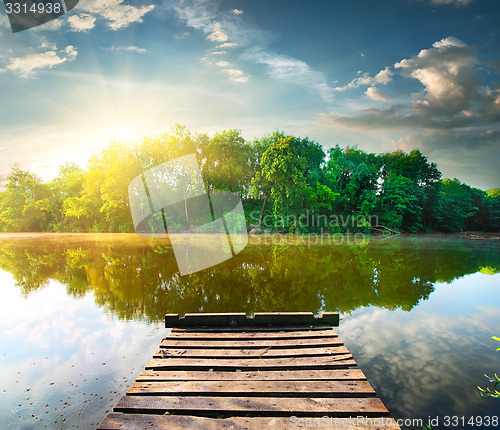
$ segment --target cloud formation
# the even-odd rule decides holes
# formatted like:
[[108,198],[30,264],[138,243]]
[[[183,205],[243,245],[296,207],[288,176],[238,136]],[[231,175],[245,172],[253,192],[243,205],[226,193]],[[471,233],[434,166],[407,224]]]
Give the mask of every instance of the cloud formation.
[[229,75],[230,80],[234,81],[235,82],[247,82],[249,79],[251,77],[241,70],[239,69],[229,68],[222,70]]
[[386,94],[375,87],[369,87],[365,92],[366,95],[371,99],[377,101],[387,101],[387,96]]
[[[188,26],[201,31],[206,34],[205,39],[218,44],[214,50],[210,50],[201,59],[205,64],[220,65],[223,60],[219,56],[232,55],[228,49],[239,48],[239,52],[244,51],[238,58],[238,63],[245,62],[265,66],[267,73],[271,78],[307,88],[311,92],[316,93],[326,102],[331,102],[333,98],[333,89],[323,74],[315,70],[302,60],[269,50],[265,41],[265,31],[250,26],[238,17],[244,13],[238,9],[223,13],[216,12],[212,3],[205,0],[197,2],[185,0],[172,7],[176,12],[181,20],[185,21]],[[244,67],[239,65],[222,69],[234,82],[247,82],[250,75],[244,71]],[[211,58],[213,55],[219,57],[215,60]],[[236,62],[232,60],[231,64]]]
[[9,70],[17,74],[23,78],[35,77],[37,71],[46,68],[50,69],[58,65],[68,61],[72,61],[76,58],[78,53],[76,47],[69,45],[63,49],[58,51],[56,46],[45,41],[43,41],[41,47],[43,49],[49,49],[43,52],[10,59],[10,63],[6,65],[5,69],[0,69],[0,73]]
[[229,38],[222,28],[221,24],[217,21],[214,25],[214,29],[212,33],[209,34],[206,38],[206,39],[211,41],[214,42],[226,42]]
[[85,14],[71,15],[68,19],[69,23],[72,31],[79,32],[86,32],[90,30],[95,27],[96,18],[89,14]]
[[324,101],[331,102],[333,98],[333,88],[331,88],[323,74],[314,70],[305,62],[290,56],[282,55],[273,52],[260,49],[248,50],[244,57],[256,63],[266,65],[268,69],[268,74],[273,78],[279,80],[283,80],[309,89],[318,93]]
[[[394,105],[387,108],[361,110],[358,115],[350,117],[335,113],[322,115],[322,124],[355,129],[411,128],[451,130],[461,128],[497,124],[500,120],[500,88],[483,85],[481,70],[485,65],[480,63],[473,48],[455,37],[448,37],[434,43],[431,48],[422,50],[414,57],[397,62],[394,66],[394,72],[404,78],[418,81],[424,89],[413,96],[411,103]],[[342,90],[374,82],[389,84],[393,72],[387,68],[374,78],[367,76],[355,79]],[[383,100],[376,88],[367,90],[366,94],[373,99]]]
[[349,89],[356,88],[362,86],[380,84],[385,85],[391,82],[393,74],[389,67],[387,67],[380,71],[373,77],[372,77],[367,73],[362,74],[362,76],[355,78],[350,82],[346,85],[334,88],[335,91],[344,91]]
[[116,51],[133,52],[143,54],[147,52],[147,50],[143,48],[140,48],[136,46],[116,46],[114,45],[110,47],[112,48],[107,49],[110,51]]
[[[84,15],[95,17],[96,15],[101,17],[108,21],[107,26],[112,30],[117,30],[128,26],[133,23],[139,23],[143,22],[142,17],[154,9],[155,5],[134,6],[125,4],[123,4],[123,0],[87,0],[84,2],[80,2],[78,6],[79,9],[87,13]],[[88,17],[87,17],[87,24],[89,19]]]

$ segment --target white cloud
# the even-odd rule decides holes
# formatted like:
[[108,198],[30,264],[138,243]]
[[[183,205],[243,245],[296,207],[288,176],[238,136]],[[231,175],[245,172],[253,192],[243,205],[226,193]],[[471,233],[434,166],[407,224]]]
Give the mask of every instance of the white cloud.
[[[481,127],[491,124],[497,124],[500,120],[500,88],[484,86],[480,71],[487,66],[480,63],[473,48],[457,38],[447,37],[434,43],[431,48],[422,50],[414,57],[402,60],[394,65],[396,72],[402,77],[418,81],[424,87],[421,92],[414,94],[407,104],[394,105],[387,109],[367,109],[359,111],[357,115],[350,117],[340,114],[333,113],[322,116],[324,123],[329,125],[342,126],[353,129],[414,128],[437,130],[448,130]],[[372,78],[364,76],[347,85],[357,86],[362,83],[386,83],[393,78],[386,73],[387,68]],[[365,93],[370,97],[380,99],[380,95],[373,88]],[[462,139],[467,146],[470,139]]]
[[96,18],[89,14],[83,13],[85,14],[71,15],[68,19],[69,23],[72,31],[79,32],[86,32],[90,30],[95,27]]
[[[330,102],[333,97],[333,90],[322,73],[314,70],[305,62],[299,59],[291,57],[270,51],[266,45],[267,33],[261,29],[250,26],[243,20],[234,16],[241,15],[241,11],[222,14],[215,10],[215,2],[182,0],[170,7],[177,12],[180,19],[185,21],[187,26],[200,30],[206,35],[206,39],[215,42],[219,42],[215,50],[210,52],[201,59],[205,64],[215,64],[208,56],[223,55],[228,54],[226,48],[233,48],[240,45],[245,51],[239,60],[266,65],[268,73],[273,79],[284,80],[297,85],[302,86],[313,92],[317,93],[325,101]],[[226,73],[230,74],[231,79],[240,82],[247,81],[250,76],[243,72],[238,63],[238,68],[225,69]]]
[[227,67],[231,65],[232,64],[227,61],[220,61],[216,62],[216,66],[217,65],[220,67]]
[[147,51],[146,49],[137,47],[135,46],[115,46],[113,45],[112,47],[107,50],[113,51],[117,51],[134,52],[142,54],[146,53]]
[[238,45],[238,43],[234,42],[227,42],[222,44],[221,44],[216,47],[217,49],[221,49],[237,47]]
[[233,9],[232,12],[234,15],[239,15],[243,14],[243,11],[238,9]]
[[42,39],[41,48],[46,49],[52,50],[56,50],[57,48],[57,46],[53,43],[49,42],[45,39]]
[[226,42],[229,38],[222,28],[221,24],[217,21],[214,25],[214,29],[212,33],[209,34],[206,38],[206,39],[211,41],[214,42]]
[[365,92],[366,95],[371,99],[377,101],[387,101],[387,96],[386,94],[375,87],[369,87]]
[[107,26],[114,31],[128,26],[133,23],[139,23],[143,22],[142,17],[154,9],[155,5],[134,6],[123,4],[123,0],[87,0],[87,1],[79,3],[78,8],[92,15],[99,15],[108,21]]
[[393,73],[388,66],[386,68],[380,71],[373,77],[366,73],[363,74],[359,77],[354,79],[346,85],[334,88],[335,91],[344,91],[349,89],[356,88],[366,85],[369,86],[377,84],[381,84],[385,85],[392,81]]
[[[75,47],[71,45],[57,52],[55,48],[41,53],[27,55],[23,57],[14,58],[10,60],[10,63],[6,66],[5,70],[9,70],[24,78],[33,77],[39,69],[52,68],[67,61],[71,61],[75,59],[77,55],[77,51]],[[42,45],[47,44],[44,41]]]
[[326,102],[331,102],[333,95],[333,88],[331,88],[323,74],[314,70],[304,61],[291,57],[261,50],[254,50],[245,54],[244,58],[249,59],[257,63],[268,65],[268,73],[273,79],[283,80],[305,87],[318,93]]
[[245,74],[242,70],[230,68],[231,69],[224,69],[224,72],[228,74],[230,79],[231,80],[235,82],[241,82],[243,83],[248,81],[250,77],[249,75]]
[[380,71],[374,78],[375,82],[382,84],[388,84],[392,79],[393,74],[395,74],[388,68],[390,67],[386,67],[386,68]]
[[69,45],[60,52],[62,52],[67,54],[67,60],[71,61],[75,59],[76,58],[78,53],[76,48],[74,46],[70,45]]
[[472,101],[480,101],[483,97],[480,86],[482,81],[481,76],[473,69],[478,63],[474,50],[463,42],[453,37],[449,37],[434,43],[432,48],[423,50],[415,57],[403,60],[395,64],[395,68],[401,70],[401,75],[418,80],[426,88],[423,97],[413,103],[414,108],[424,111],[432,115],[452,115],[457,114],[470,107]]

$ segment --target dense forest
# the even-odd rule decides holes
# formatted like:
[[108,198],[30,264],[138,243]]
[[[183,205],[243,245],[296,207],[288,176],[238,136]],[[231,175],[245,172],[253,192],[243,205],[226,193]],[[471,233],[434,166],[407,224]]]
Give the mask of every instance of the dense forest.
[[17,166],[12,167],[5,190],[0,193],[0,231],[9,232],[49,231],[56,232],[134,232],[129,208],[128,187],[131,180],[146,170],[163,162],[191,153],[196,153],[206,188],[210,191],[220,190],[236,192],[241,196],[248,225],[263,231],[298,232],[333,232],[356,231],[369,232],[376,224],[401,232],[421,232],[500,231],[500,188],[485,191],[471,187],[457,179],[443,179],[440,170],[418,150],[375,154],[351,147],[343,148],[338,145],[325,151],[320,144],[307,138],[298,138],[279,131],[248,143],[237,130],[224,131],[212,135],[193,133],[178,124],[169,134],[147,137],[135,142],[113,142],[99,154],[89,159],[86,169],[70,163],[61,166],[59,175],[49,182],[44,182],[34,174]]

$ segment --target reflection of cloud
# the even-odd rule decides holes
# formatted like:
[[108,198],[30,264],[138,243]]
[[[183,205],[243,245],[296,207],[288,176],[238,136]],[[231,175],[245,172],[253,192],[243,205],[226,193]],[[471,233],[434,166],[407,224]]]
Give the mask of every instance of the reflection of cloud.
[[[495,302],[494,290],[480,273],[455,281],[450,285],[438,285],[436,291],[428,301],[408,313],[401,311],[388,311],[380,309],[359,309],[342,320],[338,332],[392,413],[405,417],[425,417],[431,415],[473,414],[485,402],[478,395],[476,386],[484,381],[483,373],[496,369],[497,364],[495,351],[490,340],[491,327],[498,327],[500,323],[498,306],[491,306],[490,302]],[[474,298],[470,299],[470,288],[474,286]]]
[[[8,395],[2,398],[3,411],[15,411],[15,428],[43,428],[43,422],[58,422],[57,427],[64,426],[63,417],[66,423],[78,424],[81,428],[92,428],[96,416],[105,416],[105,411],[115,404],[147,362],[160,341],[168,332],[158,324],[119,321],[105,314],[95,304],[95,298],[91,293],[77,300],[67,295],[65,286],[52,281],[43,290],[34,292],[25,299],[21,297],[10,275],[0,270],[2,290],[0,329],[2,364],[0,368],[0,380]],[[0,428],[13,427],[12,417],[0,413]],[[45,420],[36,425],[32,414]]]

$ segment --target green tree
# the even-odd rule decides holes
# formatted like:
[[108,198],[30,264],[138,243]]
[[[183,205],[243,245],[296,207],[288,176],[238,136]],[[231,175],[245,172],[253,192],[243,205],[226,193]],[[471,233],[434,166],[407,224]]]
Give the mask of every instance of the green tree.
[[451,232],[464,231],[467,219],[471,217],[477,212],[478,208],[473,206],[473,201],[471,189],[468,185],[462,183],[455,177],[453,180],[445,179],[441,182],[440,189],[440,202],[439,209],[435,214],[437,221],[437,226],[440,231]]
[[422,203],[424,191],[413,181],[409,178],[404,176],[394,174],[390,174],[384,182],[380,196],[380,208],[382,224],[387,226],[395,230],[401,230],[409,232],[416,232],[421,228],[422,212],[423,208]]
[[243,139],[239,130],[225,130],[220,133],[216,133],[211,139],[207,137],[199,139],[199,144],[201,152],[202,166],[202,171],[204,178],[207,183],[209,190],[217,190],[238,192],[243,195],[247,193],[249,184],[252,174],[252,149],[250,144]]
[[13,231],[17,232],[36,231],[48,231],[56,219],[57,209],[50,189],[47,185],[42,183],[41,179],[28,171],[23,171],[19,166],[15,165],[12,169],[11,173],[7,176],[8,182],[6,186],[6,190],[1,193],[0,198],[0,221],[3,231]]
[[286,136],[282,133],[277,132],[272,135],[270,145],[262,155],[261,170],[257,171],[252,181],[253,186],[252,191],[257,197],[262,194],[264,195],[264,206],[268,198],[271,202],[274,216],[284,216],[288,214],[290,210],[300,208],[301,197],[306,185],[304,174],[306,170],[307,160],[299,154],[299,150],[300,140],[291,136]]

